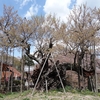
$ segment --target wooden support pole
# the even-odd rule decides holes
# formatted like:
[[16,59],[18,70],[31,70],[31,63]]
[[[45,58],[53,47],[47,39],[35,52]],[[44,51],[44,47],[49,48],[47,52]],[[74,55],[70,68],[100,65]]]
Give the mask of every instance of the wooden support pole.
[[24,48],[22,46],[22,55],[21,68],[21,87],[20,90],[22,94],[23,88],[23,74],[24,62]]
[[43,70],[47,60],[48,60],[50,53],[48,53],[47,58],[46,58],[44,63],[42,67],[38,77],[34,87],[32,92],[32,96],[34,93],[39,80]]
[[64,93],[66,93],[64,86],[64,85],[61,78],[58,70],[56,65],[52,54],[51,54],[53,59],[56,70],[58,74],[58,76],[60,80],[60,82],[62,86]]
[[46,93],[48,93],[48,86],[47,79],[45,79],[46,87]]
[[97,81],[96,78],[97,80],[96,75],[96,64],[95,59],[96,61],[96,57],[95,44],[95,40],[94,43],[94,62],[95,74],[95,92],[97,92]]
[[3,52],[2,50],[1,55],[1,62],[0,75],[0,89],[2,89],[1,85],[2,81],[2,74],[3,62],[3,55],[4,57]]

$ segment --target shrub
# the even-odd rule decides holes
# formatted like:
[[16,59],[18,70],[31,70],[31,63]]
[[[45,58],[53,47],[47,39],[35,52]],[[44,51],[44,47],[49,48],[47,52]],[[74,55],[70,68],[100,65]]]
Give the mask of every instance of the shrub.
[[3,98],[3,96],[4,95],[0,94],[0,98]]
[[22,100],[31,100],[29,98],[25,98]]
[[15,85],[20,85],[21,84],[20,80],[14,80],[13,83]]

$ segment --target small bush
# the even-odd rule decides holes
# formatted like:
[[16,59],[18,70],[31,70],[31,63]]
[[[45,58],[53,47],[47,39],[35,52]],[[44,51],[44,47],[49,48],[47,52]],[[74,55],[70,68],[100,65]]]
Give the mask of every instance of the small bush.
[[65,89],[67,92],[71,92],[72,88],[71,86],[66,86]]
[[3,96],[4,95],[0,94],[0,98],[3,98]]
[[61,88],[59,88],[58,91],[63,92],[63,89]]
[[29,98],[25,98],[22,100],[31,100]]
[[83,90],[80,92],[84,95],[94,95],[95,93],[87,89],[88,90]]
[[14,80],[13,83],[15,85],[20,85],[21,84],[20,80]]
[[79,91],[75,89],[72,89],[71,92],[74,93],[78,93]]

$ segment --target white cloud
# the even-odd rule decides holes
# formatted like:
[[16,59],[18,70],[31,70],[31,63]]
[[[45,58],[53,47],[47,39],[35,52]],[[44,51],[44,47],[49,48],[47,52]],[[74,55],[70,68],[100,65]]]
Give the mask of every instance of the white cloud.
[[33,0],[23,0],[23,1],[20,6],[20,8],[21,8],[26,5],[29,4],[27,3]]
[[[27,5],[28,3],[31,2],[32,0],[15,0],[16,2],[20,3],[20,9],[23,8],[24,6]],[[33,0],[33,1],[35,1]]]
[[28,18],[32,17],[32,16],[37,14],[40,7],[38,4],[35,4],[31,5],[31,6],[27,12],[26,13],[24,17]]
[[27,6],[30,1],[32,3],[29,9],[27,10],[25,15],[24,16],[24,17],[29,18],[32,16],[37,14],[39,9],[41,6],[36,3],[36,0],[14,0],[19,3],[20,3],[20,9],[22,9],[26,4]]
[[87,4],[87,6],[91,7],[92,8],[96,7],[99,8],[100,6],[99,1],[100,3],[100,0],[76,0],[76,5]]
[[49,13],[53,14],[57,15],[56,16],[61,18],[62,20],[66,20],[66,17],[69,13],[70,9],[69,8],[71,1],[72,0],[46,0],[44,7],[44,9],[43,9],[46,14],[51,14]]
[[[44,9],[43,9],[46,14],[46,15],[52,13],[50,14],[55,14],[56,16],[61,18],[61,19],[65,21],[68,19],[66,18],[71,10],[69,7],[71,6],[74,6],[73,2],[74,4],[75,2],[75,5],[87,4],[86,3],[88,4],[86,5],[92,8],[97,7],[97,8],[100,7],[100,3],[99,5],[100,0],[46,0],[44,7]],[[72,8],[74,7],[70,7]]]

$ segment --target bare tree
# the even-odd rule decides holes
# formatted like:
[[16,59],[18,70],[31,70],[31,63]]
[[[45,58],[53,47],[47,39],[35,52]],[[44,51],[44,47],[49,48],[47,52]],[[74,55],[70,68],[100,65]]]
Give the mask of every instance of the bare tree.
[[75,67],[79,70],[78,74],[79,86],[80,89],[80,67],[85,54],[88,52],[88,54],[91,54],[90,49],[91,45],[93,45],[93,41],[95,41],[95,42],[99,40],[99,37],[97,35],[100,28],[99,21],[96,14],[97,10],[96,8],[92,9],[88,7],[84,4],[80,6],[75,6],[68,17],[68,21],[67,22],[64,26],[66,25],[66,27],[62,27],[64,28],[62,30],[64,31],[62,35],[62,38],[64,42],[67,46],[67,52],[69,52],[74,53],[75,57],[74,58],[74,67]]
[[[15,37],[14,33],[15,35],[15,30],[14,30],[17,24],[18,20],[18,15],[16,10],[15,12],[13,7],[8,7],[5,5],[4,4],[3,13],[3,14],[0,18],[0,46],[5,50],[7,57],[8,55],[8,54],[6,50],[6,47],[8,49],[12,47],[14,47],[15,43]],[[6,82],[6,79],[5,80]]]

